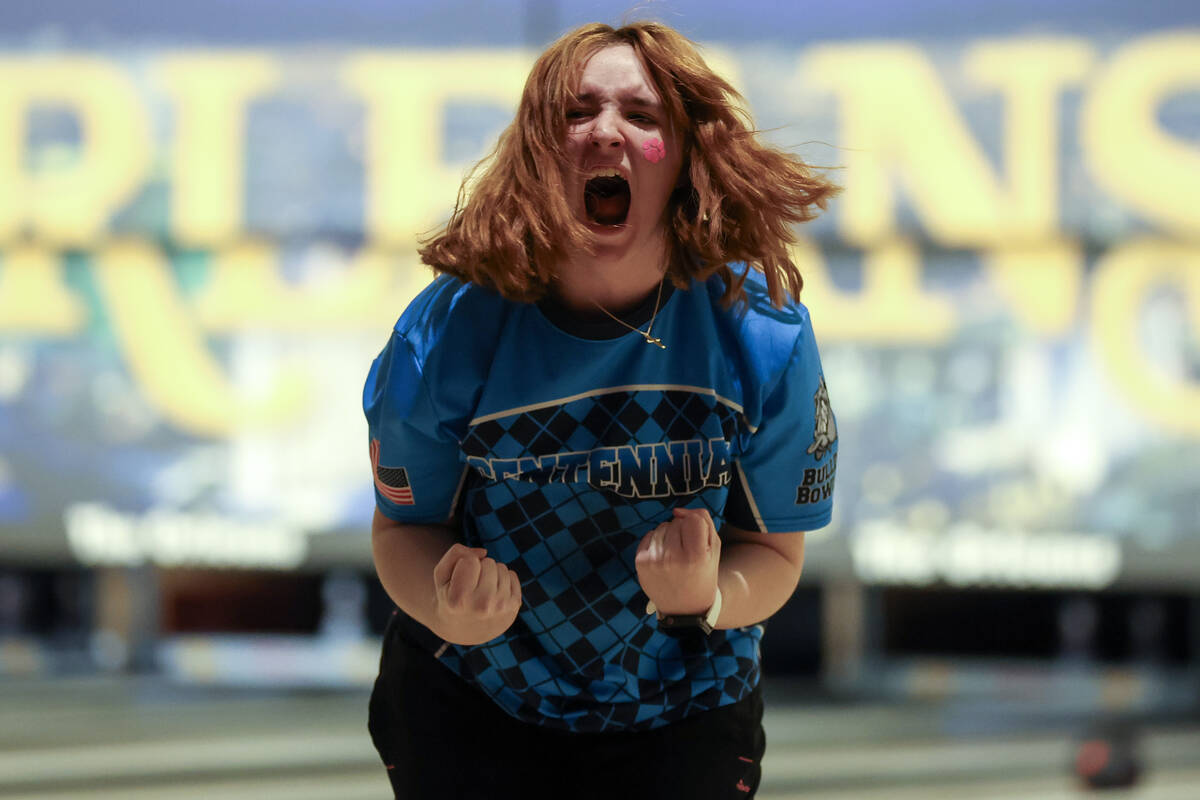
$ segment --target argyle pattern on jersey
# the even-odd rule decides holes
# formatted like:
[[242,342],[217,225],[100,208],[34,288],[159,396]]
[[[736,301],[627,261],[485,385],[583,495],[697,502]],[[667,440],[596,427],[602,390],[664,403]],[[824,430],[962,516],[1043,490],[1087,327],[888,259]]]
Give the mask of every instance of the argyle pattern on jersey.
[[[462,501],[465,543],[484,548],[519,575],[524,607],[508,633],[483,646],[449,646],[441,660],[517,717],[534,723],[576,731],[656,728],[692,713],[739,701],[757,685],[759,629],[663,634],[645,612],[646,599],[637,581],[634,559],[640,537],[671,516],[672,506],[702,503],[720,528],[741,421],[739,414],[711,395],[693,391],[632,388],[601,393],[486,418],[471,426],[461,446],[471,468]],[[670,464],[667,449],[648,447],[677,442]]]
[[492,419],[471,427],[461,447],[468,456],[541,456],[558,452],[668,440],[685,440],[701,435],[723,436],[731,442],[738,430],[736,413],[714,397],[685,390],[648,391],[628,390],[610,392],[587,397],[562,405],[550,405],[499,419]]

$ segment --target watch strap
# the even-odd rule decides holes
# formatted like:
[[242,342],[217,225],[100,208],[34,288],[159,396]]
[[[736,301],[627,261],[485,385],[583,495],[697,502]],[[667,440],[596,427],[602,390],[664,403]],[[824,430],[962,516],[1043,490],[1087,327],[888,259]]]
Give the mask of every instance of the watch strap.
[[677,629],[698,628],[706,634],[710,634],[714,630],[722,608],[722,596],[718,585],[716,589],[714,602],[705,614],[685,615],[667,615],[658,611],[653,601],[649,601],[646,608],[647,614],[656,614],[659,629]]

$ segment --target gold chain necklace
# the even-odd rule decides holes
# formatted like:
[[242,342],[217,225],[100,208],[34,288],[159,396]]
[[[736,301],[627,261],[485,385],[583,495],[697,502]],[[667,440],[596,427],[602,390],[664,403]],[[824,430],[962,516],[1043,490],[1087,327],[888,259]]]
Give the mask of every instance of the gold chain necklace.
[[662,286],[665,279],[665,273],[660,282],[653,313],[647,329],[643,331],[630,325],[614,315],[594,300],[593,302],[596,306],[607,315],[625,327],[643,336],[646,343],[655,345],[665,350],[666,346],[660,338],[651,336],[652,328],[659,308],[659,304],[661,300]]

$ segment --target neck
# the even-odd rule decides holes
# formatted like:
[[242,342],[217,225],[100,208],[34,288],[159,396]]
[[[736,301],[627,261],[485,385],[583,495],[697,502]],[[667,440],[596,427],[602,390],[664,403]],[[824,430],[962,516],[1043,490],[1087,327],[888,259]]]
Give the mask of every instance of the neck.
[[556,297],[566,308],[588,315],[596,312],[596,304],[613,313],[618,313],[636,306],[657,290],[666,272],[665,248],[660,246],[649,250],[640,248],[616,257],[583,255],[560,264],[554,288]]

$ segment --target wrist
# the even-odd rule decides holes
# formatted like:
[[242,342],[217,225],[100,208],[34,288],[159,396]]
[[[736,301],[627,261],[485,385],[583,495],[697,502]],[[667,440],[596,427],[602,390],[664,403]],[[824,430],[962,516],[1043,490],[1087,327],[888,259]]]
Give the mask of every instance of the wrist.
[[712,608],[720,591],[719,585],[714,585],[712,593],[700,595],[694,595],[681,601],[674,598],[670,598],[660,604],[648,598],[646,614],[670,615],[705,615]]
[[448,625],[444,620],[434,632],[444,641],[454,645],[471,646],[483,644],[495,637],[494,635],[488,635],[488,631],[480,630],[476,627],[462,624],[456,625],[452,622]]
[[655,605],[653,601],[649,601],[646,608],[647,614],[656,614],[659,627],[663,629],[688,628],[699,628],[706,634],[711,633],[717,626],[722,609],[723,601],[719,586],[715,587],[713,602],[706,609],[693,613],[678,613],[660,610]]

